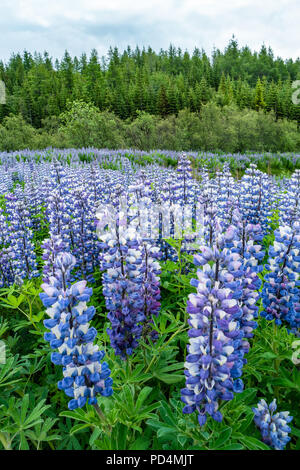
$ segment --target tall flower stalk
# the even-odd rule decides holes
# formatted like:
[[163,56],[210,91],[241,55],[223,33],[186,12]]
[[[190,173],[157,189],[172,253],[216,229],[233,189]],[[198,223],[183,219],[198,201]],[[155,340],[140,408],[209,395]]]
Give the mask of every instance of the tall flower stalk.
[[275,230],[275,238],[274,245],[270,245],[268,263],[266,267],[269,271],[265,276],[265,281],[262,296],[264,309],[261,314],[268,320],[274,320],[277,325],[285,324],[290,327],[294,333],[299,334],[300,318],[299,288],[300,286],[300,222],[295,222],[293,226],[280,226],[278,230]]
[[113,393],[109,367],[107,363],[102,361],[105,354],[94,342],[97,332],[95,328],[90,327],[89,323],[95,314],[95,308],[87,305],[92,293],[92,289],[88,288],[85,279],[70,286],[70,272],[76,263],[76,259],[71,254],[64,252],[58,254],[55,260],[55,276],[50,276],[47,282],[41,285],[44,292],[40,295],[42,301],[50,318],[44,321],[44,326],[51,331],[45,334],[45,340],[49,341],[51,348],[59,350],[51,354],[51,359],[54,364],[63,366],[63,379],[58,382],[58,388],[64,391],[71,399],[68,404],[69,409],[81,408],[87,403],[97,406],[97,395],[109,396]]
[[[182,400],[185,404],[182,412],[191,413],[197,410],[199,425],[204,425],[209,415],[217,421],[222,421],[222,415],[219,410],[220,401],[233,399],[235,392],[241,392],[243,388],[243,383],[241,379],[243,366],[246,362],[245,354],[249,351],[249,339],[257,325],[254,319],[257,313],[257,306],[258,294],[256,290],[260,284],[257,274],[251,269],[250,256],[246,257],[246,253],[251,254],[252,243],[248,241],[243,246],[243,241],[239,240],[239,229],[230,225],[226,231],[222,230],[220,222],[216,221],[212,225],[213,229],[210,246],[200,246],[200,253],[194,257],[194,265],[202,267],[197,272],[197,279],[192,279],[191,283],[198,291],[194,294],[190,294],[187,306],[190,327],[188,353],[185,364],[186,386],[182,391]],[[253,249],[254,253],[259,252],[261,247]]]

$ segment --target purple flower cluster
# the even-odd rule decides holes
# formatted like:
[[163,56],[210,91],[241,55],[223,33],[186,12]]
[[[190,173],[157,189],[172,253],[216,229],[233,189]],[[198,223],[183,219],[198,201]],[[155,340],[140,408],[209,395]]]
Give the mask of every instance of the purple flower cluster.
[[11,254],[11,249],[9,245],[10,239],[9,235],[9,231],[5,216],[3,211],[0,207],[0,287],[7,286],[14,282],[14,272],[12,264],[13,260]]
[[23,199],[18,199],[14,194],[10,194],[6,196],[7,227],[5,227],[5,220],[2,212],[2,222],[6,240],[3,245],[10,245],[4,251],[4,256],[6,259],[6,266],[4,270],[9,271],[8,280],[12,280],[17,276],[23,279],[27,277],[30,279],[39,275],[37,268],[37,264],[34,244],[33,243],[32,221],[28,210]]
[[260,430],[263,442],[276,450],[283,450],[288,442],[290,441],[289,433],[291,432],[291,428],[287,425],[292,421],[293,417],[289,415],[289,412],[278,412],[274,414],[277,408],[276,399],[274,399],[269,406],[263,398],[258,404],[256,408],[252,408],[254,415],[254,421],[256,425]]
[[222,417],[219,408],[219,400],[232,400],[235,392],[241,392],[243,388],[243,383],[241,379],[242,369],[246,361],[244,356],[249,350],[249,344],[247,339],[252,337],[252,331],[257,326],[254,318],[257,312],[257,306],[258,294],[256,290],[259,285],[257,275],[249,266],[249,260],[240,253],[238,239],[239,231],[231,225],[225,232],[221,230],[220,224],[216,221],[214,242],[210,246],[200,246],[200,252],[194,258],[195,265],[203,267],[197,271],[197,279],[192,279],[191,284],[198,289],[195,294],[190,294],[187,307],[189,318],[188,322],[190,326],[188,353],[185,364],[186,388],[182,389],[182,400],[185,404],[184,413],[198,412],[198,421],[201,426],[205,424],[208,414],[217,421],[221,421]]
[[296,334],[299,330],[300,322],[300,299],[299,295],[300,279],[300,222],[295,222],[293,226],[280,226],[278,230],[275,230],[275,238],[274,245],[270,245],[268,263],[266,267],[269,271],[265,276],[265,280],[262,295],[264,311],[260,314],[268,320],[275,320],[275,324],[287,323]]
[[132,218],[131,222],[127,225],[127,214],[123,212],[119,204],[121,195],[116,193],[113,202],[115,206],[108,207],[102,206],[97,215],[99,220],[98,227],[98,235],[102,242],[100,261],[103,274],[103,293],[105,297],[108,316],[112,326],[108,329],[112,348],[114,348],[116,355],[120,355],[124,360],[138,346],[140,337],[145,335],[148,330],[152,337],[156,334],[149,331],[153,315],[157,316],[160,308],[160,296],[159,281],[160,267],[157,260],[160,254],[159,249],[148,242],[143,240],[139,234],[141,214]]
[[50,276],[47,282],[42,285],[43,292],[40,296],[50,318],[44,321],[45,327],[51,330],[45,336],[45,340],[49,341],[51,348],[59,350],[51,354],[51,359],[54,364],[63,366],[63,379],[58,382],[58,388],[65,391],[66,395],[72,398],[67,405],[72,410],[79,407],[83,407],[86,403],[97,404],[96,395],[109,396],[113,393],[109,367],[106,362],[101,362],[105,353],[99,350],[98,346],[93,344],[97,334],[97,330],[88,324],[95,314],[95,308],[87,305],[92,293],[92,289],[87,287],[85,280],[77,282],[69,287],[70,283],[70,272],[76,264],[76,259],[71,254],[63,252],[57,255],[54,262],[55,266],[55,276]]
[[269,220],[272,214],[272,206],[273,182],[268,176],[268,175],[258,170],[256,164],[250,164],[249,168],[246,171],[241,181],[241,185],[239,199],[239,204],[242,216],[247,223],[256,224],[260,225],[264,234],[268,233],[269,227]]
[[290,179],[288,179],[282,195],[282,199],[280,205],[280,217],[281,225],[287,225],[292,226],[294,222],[299,221],[300,219],[300,170],[296,170]]
[[43,241],[41,248],[43,248],[43,254],[42,258],[44,262],[43,271],[43,282],[49,282],[49,277],[55,277],[59,275],[58,270],[55,263],[55,259],[59,253],[65,252],[66,247],[64,243],[59,235],[52,235],[52,237]]

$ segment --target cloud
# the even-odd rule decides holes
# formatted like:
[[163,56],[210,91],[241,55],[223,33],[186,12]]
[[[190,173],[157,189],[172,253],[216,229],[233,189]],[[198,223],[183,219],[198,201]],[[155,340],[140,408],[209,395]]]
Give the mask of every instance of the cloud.
[[279,3],[269,0],[188,0],[158,0],[131,2],[127,0],[62,0],[58,1],[24,0],[2,0],[0,4],[0,58],[7,60],[12,52],[27,50],[42,52],[47,49],[52,57],[61,57],[66,48],[72,55],[79,55],[83,52],[88,52],[95,47],[101,56],[106,54],[109,46],[116,46],[121,50],[128,46],[150,46],[156,50],[168,47],[170,43],[178,47],[192,51],[195,47],[204,48],[209,55],[214,45],[222,50],[234,33],[241,46],[248,44],[252,49],[259,50],[263,43],[272,47],[276,55],[280,55],[284,58],[296,58],[300,56],[300,29],[298,24],[299,12],[298,0],[283,0]]

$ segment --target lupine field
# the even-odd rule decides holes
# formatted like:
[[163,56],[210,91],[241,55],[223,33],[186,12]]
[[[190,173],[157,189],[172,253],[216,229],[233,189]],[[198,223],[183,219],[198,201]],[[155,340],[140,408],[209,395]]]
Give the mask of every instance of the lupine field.
[[178,153],[169,151],[99,150],[91,148],[0,153],[0,449],[41,450],[300,450],[300,298],[300,156],[295,154],[244,154]]

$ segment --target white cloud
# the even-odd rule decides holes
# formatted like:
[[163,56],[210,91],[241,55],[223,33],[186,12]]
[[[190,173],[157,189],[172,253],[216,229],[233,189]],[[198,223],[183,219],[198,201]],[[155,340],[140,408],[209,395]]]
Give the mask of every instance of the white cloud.
[[241,45],[247,45],[258,50],[263,43],[272,47],[276,55],[280,55],[286,58],[300,56],[300,38],[299,17],[300,7],[297,0],[282,0],[277,3],[272,0],[172,0],[141,0],[134,2],[127,0],[54,0],[50,1],[32,0],[0,0],[0,58],[7,59],[13,51],[34,50],[42,51],[46,49],[54,56],[61,56],[66,48],[73,54],[79,55],[84,51],[88,52],[91,48],[96,47],[100,54],[105,54],[110,46],[118,46],[120,51],[128,45],[151,45],[154,49],[167,48],[170,43],[191,50],[196,46],[210,53],[214,45],[223,50],[233,33]]

